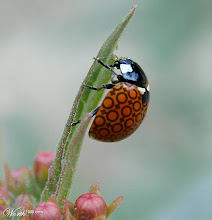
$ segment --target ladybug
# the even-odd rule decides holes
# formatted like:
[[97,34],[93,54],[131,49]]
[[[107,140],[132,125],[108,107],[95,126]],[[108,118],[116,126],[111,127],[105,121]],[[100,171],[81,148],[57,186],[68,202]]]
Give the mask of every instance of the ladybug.
[[[122,140],[126,138],[132,134],[138,128],[145,116],[147,111],[149,102],[150,94],[150,89],[148,81],[146,76],[144,72],[140,66],[130,58],[121,57],[115,60],[114,64],[108,66],[102,62],[99,58],[94,58],[98,63],[102,65],[113,73],[117,78],[117,80],[111,82],[113,83],[105,84],[98,88],[88,85],[84,85],[85,88],[98,91],[102,89],[110,89],[110,90],[105,97],[101,105],[92,111],[91,114],[95,117],[89,131],[89,136],[94,139],[99,141],[106,142],[114,142]],[[120,69],[121,75],[116,73],[112,68],[113,67]],[[76,125],[81,121],[79,121],[71,125]]]

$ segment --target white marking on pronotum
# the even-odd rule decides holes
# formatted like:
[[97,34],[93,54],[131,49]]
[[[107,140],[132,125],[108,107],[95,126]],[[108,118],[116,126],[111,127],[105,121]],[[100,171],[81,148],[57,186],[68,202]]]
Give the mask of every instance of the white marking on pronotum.
[[148,91],[150,91],[150,87],[148,83],[147,90]]
[[146,89],[141,87],[138,87],[138,89],[142,95],[145,93]]
[[122,73],[132,72],[133,70],[131,65],[127,64],[120,64],[120,68]]

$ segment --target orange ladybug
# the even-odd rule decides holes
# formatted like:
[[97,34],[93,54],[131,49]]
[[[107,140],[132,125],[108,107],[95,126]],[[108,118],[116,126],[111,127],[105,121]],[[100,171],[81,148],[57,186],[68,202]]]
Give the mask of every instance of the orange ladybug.
[[[113,83],[105,84],[98,88],[92,86],[84,85],[87,89],[97,90],[106,89],[110,89],[100,106],[91,112],[95,117],[89,131],[89,136],[94,139],[99,141],[108,142],[114,142],[122,140],[134,133],[141,123],[144,118],[146,114],[149,102],[150,94],[150,89],[148,81],[146,76],[144,72],[140,66],[135,62],[131,59],[127,58],[120,58],[116,60],[113,65],[108,66],[102,62],[99,58],[93,58],[98,62],[106,68],[110,70],[117,78],[117,80],[112,82]],[[120,69],[121,75],[117,74],[112,68],[113,67]],[[73,126],[81,121],[74,123],[73,122]]]

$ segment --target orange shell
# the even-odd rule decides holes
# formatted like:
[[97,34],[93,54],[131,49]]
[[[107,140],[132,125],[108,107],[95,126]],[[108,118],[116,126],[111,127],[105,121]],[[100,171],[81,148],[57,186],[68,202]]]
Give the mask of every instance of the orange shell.
[[119,141],[131,135],[138,128],[146,114],[148,106],[148,102],[143,104],[142,99],[142,93],[138,89],[138,87],[132,84],[128,83],[119,83],[111,89],[107,94],[102,103],[98,111],[90,128],[89,133],[90,137],[100,141],[107,142],[112,142]]

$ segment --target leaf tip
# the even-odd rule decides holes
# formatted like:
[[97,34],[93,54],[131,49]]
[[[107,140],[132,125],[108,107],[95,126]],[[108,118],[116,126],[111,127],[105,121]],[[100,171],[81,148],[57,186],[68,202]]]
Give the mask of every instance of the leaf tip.
[[136,4],[132,5],[131,12],[132,10],[133,14],[136,9],[138,5],[139,4]]

